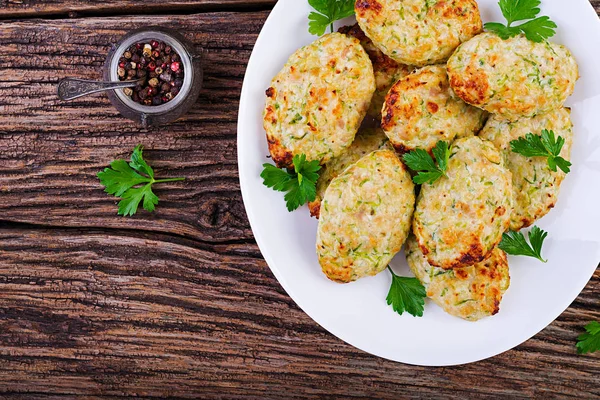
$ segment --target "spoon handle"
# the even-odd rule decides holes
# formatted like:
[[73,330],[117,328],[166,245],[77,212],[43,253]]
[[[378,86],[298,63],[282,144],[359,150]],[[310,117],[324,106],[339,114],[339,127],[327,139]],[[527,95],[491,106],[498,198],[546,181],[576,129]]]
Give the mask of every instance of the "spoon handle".
[[64,101],[72,100],[86,95],[102,91],[111,90],[136,86],[138,81],[130,81],[108,82],[96,81],[71,78],[65,78],[59,81],[57,93],[59,98]]

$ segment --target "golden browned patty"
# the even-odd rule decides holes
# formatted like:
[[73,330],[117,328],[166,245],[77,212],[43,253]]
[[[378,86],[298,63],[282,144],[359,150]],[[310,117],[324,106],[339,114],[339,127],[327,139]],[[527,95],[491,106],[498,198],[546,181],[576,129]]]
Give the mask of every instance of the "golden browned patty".
[[573,93],[575,84],[578,78],[578,66],[573,56],[566,47],[549,42],[537,43],[531,41],[522,35],[504,40],[493,33],[483,33],[461,45],[449,60],[447,65],[451,86],[455,93],[466,102],[512,121],[548,112],[561,107],[569,96]]
[[324,163],[339,155],[351,145],[369,106],[375,87],[375,81],[371,61],[357,39],[338,33],[332,33],[322,37],[311,44],[300,49],[293,54],[284,67],[274,78],[266,93],[267,98],[264,113],[264,126],[271,155],[278,167],[291,167],[294,155],[305,154],[309,161],[315,160]]
[[450,158],[446,175],[432,184],[424,184],[419,195],[413,222],[413,231],[424,254],[431,265],[445,269],[457,268],[475,264],[485,260],[500,241],[504,232],[508,229],[512,210],[512,179],[510,171],[505,167],[502,155],[491,142],[482,140],[478,137],[471,137],[456,140],[452,145]]
[[495,248],[488,259],[480,263],[470,266],[448,270],[431,266],[422,252],[414,236],[411,235],[407,241],[406,256],[410,269],[426,288],[427,296],[449,314],[470,321],[476,321],[494,315],[498,313],[501,301],[510,284],[509,268],[506,254],[501,249]]
[[450,88],[445,66],[437,65],[422,68],[403,78],[393,85],[385,100],[381,125],[396,150],[401,153],[409,152],[418,148],[431,151],[439,140],[451,142],[458,136],[463,137],[472,136],[482,128],[484,121],[487,116],[485,111],[469,105],[456,96]]
[[327,188],[333,179],[345,171],[350,166],[367,154],[384,147],[391,149],[387,138],[381,129],[375,128],[368,128],[359,130],[353,143],[346,151],[339,156],[332,159],[322,167],[316,187],[317,194],[315,200],[308,204],[311,215],[319,219],[321,202]]
[[413,71],[414,67],[398,63],[387,56],[378,48],[374,44],[364,33],[358,24],[351,26],[346,26],[339,29],[339,32],[356,38],[360,40],[361,44],[369,56],[373,65],[376,85],[376,89],[367,114],[377,120],[381,119],[381,112],[385,97],[392,85],[400,79]]
[[377,47],[390,57],[400,63],[408,65],[423,66],[439,63],[445,61],[461,43],[471,38],[482,31],[482,24],[476,0],[356,0],[355,7],[357,20],[361,28]]
[[529,133],[540,135],[544,129],[551,130],[566,140],[560,155],[565,159],[569,161],[573,139],[573,125],[570,118],[570,111],[564,107],[529,119],[522,119],[512,123],[502,120],[496,116],[490,119],[479,136],[490,141],[502,151],[507,166],[512,173],[514,207],[511,217],[511,229],[515,231],[531,226],[535,221],[544,216],[557,204],[561,184],[566,175],[562,170],[558,169],[555,173],[549,169],[546,157],[526,157],[512,151],[510,142],[524,136]]
[[400,250],[408,235],[415,202],[414,185],[409,174],[393,150],[378,150],[365,156],[348,168],[331,182],[325,193],[322,203],[317,235],[317,254],[323,271],[329,279],[343,283],[353,281],[365,276],[375,275],[384,270],[391,260]]

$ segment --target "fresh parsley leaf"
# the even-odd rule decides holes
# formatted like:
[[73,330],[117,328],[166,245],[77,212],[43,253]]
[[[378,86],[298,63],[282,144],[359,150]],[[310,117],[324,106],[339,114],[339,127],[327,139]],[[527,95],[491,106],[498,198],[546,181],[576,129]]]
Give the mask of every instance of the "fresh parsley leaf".
[[549,234],[535,225],[528,234],[530,244],[527,241],[523,233],[511,231],[503,234],[502,240],[498,247],[508,254],[516,256],[526,256],[536,258],[545,263],[548,261],[543,259],[541,253],[544,241]]
[[437,162],[437,165],[427,151],[421,149],[417,149],[406,154],[403,157],[404,162],[411,170],[420,172],[413,178],[415,184],[433,183],[443,176],[445,176],[448,166],[450,155],[450,149],[447,142],[439,141],[436,145],[432,152]]
[[388,305],[392,305],[393,310],[399,314],[402,315],[405,311],[416,317],[422,317],[423,315],[426,294],[426,290],[420,281],[416,278],[401,277],[395,274],[389,266],[388,268],[392,275],[392,283],[386,299]]
[[520,29],[530,41],[539,43],[555,35],[557,26],[555,22],[551,21],[549,17],[544,16],[532,20],[520,25],[516,28]]
[[509,25],[514,22],[533,19],[537,17],[541,10],[540,9],[541,0],[500,0],[499,5],[504,17],[508,20]]
[[555,132],[543,129],[542,135],[534,135],[529,132],[526,136],[510,142],[511,148],[513,152],[520,154],[526,157],[546,157],[548,161],[548,165],[551,170],[557,172],[557,167],[566,173],[570,172],[571,163],[560,156],[561,151],[566,141],[561,136],[555,137]]
[[586,332],[578,337],[578,341],[576,346],[578,354],[592,353],[593,352],[600,351],[600,322],[593,321],[588,324],[585,328]]
[[306,162],[306,155],[294,155],[293,162],[294,168],[293,172],[280,169],[271,164],[263,164],[263,170],[260,176],[263,180],[264,185],[277,191],[286,192],[284,197],[288,211],[293,211],[308,202],[316,200],[316,183],[319,176],[318,172],[321,168],[318,160]]
[[154,171],[146,162],[143,157],[143,147],[139,145],[134,149],[129,163],[122,159],[117,159],[110,164],[110,167],[98,173],[97,175],[102,185],[105,186],[105,192],[121,199],[118,205],[118,215],[131,216],[136,213],[139,205],[142,201],[143,208],[151,213],[155,208],[159,200],[152,190],[152,184],[159,183],[181,181],[186,178],[173,178],[156,180],[154,176]]
[[[541,10],[539,7],[541,0],[500,0],[499,5],[503,15],[507,21],[507,26],[501,23],[491,22],[484,25],[485,29],[494,32],[504,40],[522,33],[530,40],[534,42],[541,42],[555,35],[556,24],[547,16],[537,17]],[[513,22],[528,21],[516,26],[512,26]]]
[[439,141],[433,149],[432,152],[435,157],[438,164],[440,170],[447,171],[450,154],[450,149],[448,143],[443,141]]
[[317,11],[309,13],[309,33],[319,36],[324,34],[328,25],[333,33],[333,23],[338,20],[354,15],[354,10],[355,0],[308,0],[308,3]]

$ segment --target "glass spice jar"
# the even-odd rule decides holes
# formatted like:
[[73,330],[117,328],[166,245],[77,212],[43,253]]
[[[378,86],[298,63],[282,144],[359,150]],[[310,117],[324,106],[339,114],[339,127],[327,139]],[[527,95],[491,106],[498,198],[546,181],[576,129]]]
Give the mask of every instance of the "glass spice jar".
[[145,127],[155,126],[172,122],[188,111],[198,99],[202,83],[203,74],[200,62],[200,54],[196,54],[191,44],[180,34],[170,29],[159,27],[151,26],[137,29],[128,33],[116,44],[112,46],[104,66],[103,76],[104,80],[114,82],[119,81],[122,74],[120,63],[124,54],[133,46],[140,43],[159,42],[171,47],[173,53],[179,55],[181,68],[184,72],[181,78],[182,82],[178,82],[181,86],[175,95],[166,102],[159,104],[142,104],[132,99],[130,89],[115,89],[107,92],[110,101],[123,116],[140,123]]

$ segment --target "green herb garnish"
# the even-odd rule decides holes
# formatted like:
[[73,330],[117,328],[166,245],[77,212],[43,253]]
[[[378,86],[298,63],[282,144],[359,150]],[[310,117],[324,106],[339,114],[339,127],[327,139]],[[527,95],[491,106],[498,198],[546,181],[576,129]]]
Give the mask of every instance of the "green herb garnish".
[[[491,22],[484,25],[485,29],[494,32],[504,40],[518,35],[522,33],[530,40],[534,42],[541,42],[555,35],[556,24],[547,16],[537,17],[541,10],[539,7],[541,0],[500,0],[499,5],[503,15],[507,21],[507,26],[501,23]],[[516,26],[512,26],[512,24],[521,21],[528,21]]]
[[406,154],[402,157],[405,163],[412,171],[420,171],[413,179],[415,184],[433,183],[445,175],[448,167],[448,163],[450,156],[450,149],[447,142],[439,141],[432,151],[437,163],[433,159],[428,152],[422,149],[417,149]]
[[512,151],[527,157],[546,157],[548,161],[548,165],[551,170],[557,172],[557,167],[566,173],[570,172],[571,163],[560,156],[561,151],[565,143],[565,139],[560,136],[555,139],[555,132],[543,129],[542,135],[534,135],[529,132],[526,136],[510,142]]
[[543,259],[541,253],[544,241],[549,234],[535,225],[528,234],[530,244],[527,241],[523,233],[511,231],[503,234],[502,240],[498,247],[508,254],[515,256],[526,256],[535,258],[545,263],[548,261]]
[[401,315],[406,311],[408,313],[416,317],[422,317],[423,315],[426,294],[426,290],[420,281],[416,278],[401,277],[395,274],[389,266],[387,267],[392,275],[392,281],[390,289],[386,299],[388,305],[392,305],[393,310],[397,313]]
[[308,0],[309,5],[317,11],[309,13],[309,33],[319,36],[324,34],[328,26],[329,26],[332,33],[334,30],[333,23],[338,20],[354,15],[355,11],[355,0]]
[[263,164],[263,170],[260,176],[263,178],[264,185],[277,191],[285,192],[285,199],[287,208],[290,212],[298,208],[307,202],[314,201],[316,197],[316,183],[319,176],[318,172],[321,168],[318,160],[307,162],[304,154],[300,155],[295,155],[293,159],[294,171],[282,170],[271,164]]
[[158,183],[182,181],[186,178],[155,179],[154,175],[154,171],[146,162],[143,158],[143,147],[139,145],[134,149],[129,163],[122,159],[114,160],[109,167],[97,174],[102,185],[105,186],[105,192],[121,199],[118,205],[118,215],[131,216],[136,213],[140,202],[143,202],[143,208],[151,213],[155,208],[159,200],[152,190],[152,185]]
[[593,352],[600,351],[600,323],[595,321],[594,321],[585,326],[586,333],[583,334],[578,337],[578,341],[576,346],[578,354],[592,353]]

